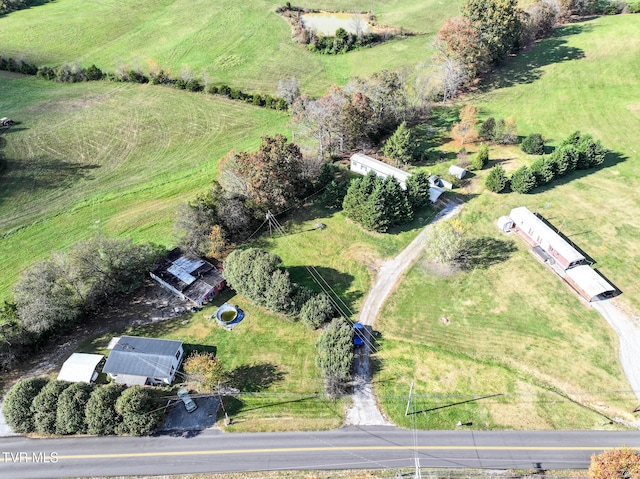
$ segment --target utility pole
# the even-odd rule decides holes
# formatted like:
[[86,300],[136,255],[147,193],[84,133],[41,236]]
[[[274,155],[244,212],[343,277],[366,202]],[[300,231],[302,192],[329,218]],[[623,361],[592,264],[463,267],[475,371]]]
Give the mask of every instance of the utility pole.
[[272,215],[269,210],[266,214],[266,220],[268,221],[269,227],[269,232],[271,238],[272,236],[272,221],[273,215]]
[[407,404],[405,412],[405,416],[407,416],[409,412],[409,409],[411,401],[412,392],[414,385],[414,381],[412,380],[409,393],[408,398]]

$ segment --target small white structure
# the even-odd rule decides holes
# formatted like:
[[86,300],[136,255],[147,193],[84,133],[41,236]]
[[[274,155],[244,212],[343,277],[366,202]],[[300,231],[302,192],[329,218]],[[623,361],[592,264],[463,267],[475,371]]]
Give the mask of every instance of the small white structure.
[[588,265],[579,265],[567,270],[565,280],[583,297],[590,302],[603,298],[610,297],[615,294],[615,288],[610,284]]
[[443,193],[445,193],[445,190],[441,188],[434,186],[430,186],[429,191],[429,199],[432,204],[435,204]]
[[64,363],[58,375],[57,379],[62,381],[75,382],[83,382],[91,384],[97,379],[98,375],[97,369],[104,361],[104,356],[99,354],[73,353]]
[[514,227],[514,223],[509,216],[501,216],[497,221],[497,227],[502,231],[506,233],[510,232],[513,227]]
[[448,172],[453,176],[459,179],[463,179],[467,172],[467,170],[461,167],[455,165],[451,165],[449,168]]
[[384,178],[391,176],[395,177],[403,189],[406,189],[406,181],[412,174],[360,153],[356,153],[350,157],[350,170],[363,176],[372,171],[378,176]]
[[449,190],[453,189],[453,185],[452,183],[445,180],[436,175],[432,175],[428,177],[428,180],[430,187],[444,188]]
[[565,270],[582,263],[586,259],[583,255],[555,231],[543,221],[525,207],[523,206],[511,210],[510,216],[515,226],[525,239],[533,246],[538,246],[549,255]]

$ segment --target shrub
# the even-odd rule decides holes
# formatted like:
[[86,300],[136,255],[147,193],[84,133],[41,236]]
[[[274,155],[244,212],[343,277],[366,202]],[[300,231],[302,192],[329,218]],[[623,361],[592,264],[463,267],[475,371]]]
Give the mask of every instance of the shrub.
[[319,327],[325,322],[331,319],[335,313],[333,305],[329,297],[325,293],[321,293],[312,297],[306,302],[305,302],[300,311],[300,318],[302,322],[313,329],[317,329]]
[[111,384],[95,388],[88,399],[85,410],[85,419],[88,433],[98,435],[111,435],[115,434],[117,425],[123,420],[116,410],[116,402],[124,390],[123,387],[115,384]]
[[132,386],[124,391],[117,400],[115,408],[117,413],[122,417],[122,422],[116,427],[116,431],[120,434],[126,434],[139,436],[149,434],[155,431],[159,426],[163,418],[162,409],[154,399],[152,391],[140,386]]
[[505,173],[504,168],[500,165],[495,165],[490,171],[485,181],[485,185],[490,191],[498,193],[504,191],[508,183],[508,179]]
[[495,132],[496,122],[494,117],[489,117],[482,123],[479,129],[479,136],[484,139],[488,141],[495,141]]
[[555,174],[553,166],[549,159],[544,157],[540,157],[533,162],[529,168],[530,171],[535,175],[536,179],[536,183],[538,186],[543,185],[550,182],[555,178]]
[[39,394],[33,399],[32,407],[34,430],[43,434],[54,434],[56,431],[56,423],[57,409],[59,398],[63,391],[69,387],[71,383],[65,381],[51,380],[47,385],[43,387]]
[[473,158],[471,162],[471,167],[475,170],[480,170],[484,168],[488,164],[489,158],[489,150],[487,144],[482,143],[479,150]]
[[16,433],[28,433],[34,431],[33,415],[32,404],[35,397],[39,394],[43,387],[47,384],[47,380],[43,378],[30,378],[17,382],[7,393],[3,402],[3,411],[7,422]]
[[91,393],[93,389],[91,385],[84,383],[74,383],[63,391],[59,397],[56,415],[56,423],[55,428],[57,434],[81,434],[86,432],[87,426],[85,415],[85,409]]
[[613,479],[626,478],[635,479],[640,477],[640,453],[630,448],[622,448],[606,451],[600,454],[591,456],[591,463],[589,469],[589,476],[593,479]]
[[189,356],[184,362],[183,368],[186,375],[186,380],[192,388],[200,392],[210,392],[216,390],[219,383],[224,382],[227,376],[227,373],[221,360],[212,353],[201,353],[197,351]]
[[85,70],[85,74],[87,81],[95,81],[102,80],[104,77],[104,73],[94,64],[93,63],[90,67]]
[[540,134],[535,133],[529,135],[522,141],[521,148],[525,153],[533,155],[539,155],[544,154],[544,140]]
[[536,177],[530,170],[527,166],[522,166],[513,173],[511,177],[511,186],[512,190],[522,194],[526,194],[536,187]]

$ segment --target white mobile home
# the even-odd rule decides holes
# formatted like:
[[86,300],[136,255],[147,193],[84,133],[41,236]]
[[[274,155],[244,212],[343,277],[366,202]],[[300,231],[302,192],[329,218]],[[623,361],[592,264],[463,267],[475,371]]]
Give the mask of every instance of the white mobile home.
[[378,176],[384,178],[391,176],[395,177],[398,181],[403,189],[406,189],[406,181],[412,174],[360,153],[356,153],[350,157],[350,169],[355,172],[364,176],[365,175],[372,171]]

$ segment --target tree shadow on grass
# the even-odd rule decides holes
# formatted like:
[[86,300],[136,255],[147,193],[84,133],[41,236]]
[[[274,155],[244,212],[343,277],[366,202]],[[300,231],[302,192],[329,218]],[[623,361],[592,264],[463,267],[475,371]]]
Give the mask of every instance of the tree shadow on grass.
[[463,246],[457,260],[462,269],[469,270],[476,268],[486,269],[492,265],[508,260],[512,253],[517,250],[513,241],[502,240],[490,237],[482,237],[468,240]]
[[267,362],[250,365],[242,365],[237,367],[229,373],[229,378],[228,382],[229,386],[239,389],[242,392],[258,392],[268,388],[274,383],[283,380],[286,375],[280,370],[280,366]]
[[483,80],[480,86],[480,91],[485,93],[492,90],[522,84],[532,83],[543,75],[543,67],[553,64],[582,59],[585,55],[582,49],[567,45],[567,40],[562,37],[587,31],[593,27],[589,24],[572,24],[555,29],[551,37],[541,40],[528,52],[520,54],[509,59],[495,72]]
[[96,164],[85,164],[56,160],[44,157],[39,157],[28,160],[18,161],[9,158],[4,161],[4,170],[0,182],[0,202],[23,189],[31,191],[44,190],[51,190],[65,187],[81,179],[91,180],[95,177],[89,171],[101,167]]
[[345,305],[350,309],[354,308],[355,303],[361,299],[363,295],[363,291],[348,291],[355,278],[350,274],[346,273],[330,268],[319,266],[292,266],[287,269],[293,282],[303,285],[319,293],[325,289],[335,299],[334,292],[338,294],[340,300],[338,302],[342,309]]
[[546,184],[536,188],[529,193],[534,195],[544,193],[554,188],[576,180],[578,180],[594,173],[604,168],[613,167],[629,158],[617,152],[611,152],[611,151],[606,154],[604,162],[599,166],[595,168],[576,170],[559,178],[553,180]]

